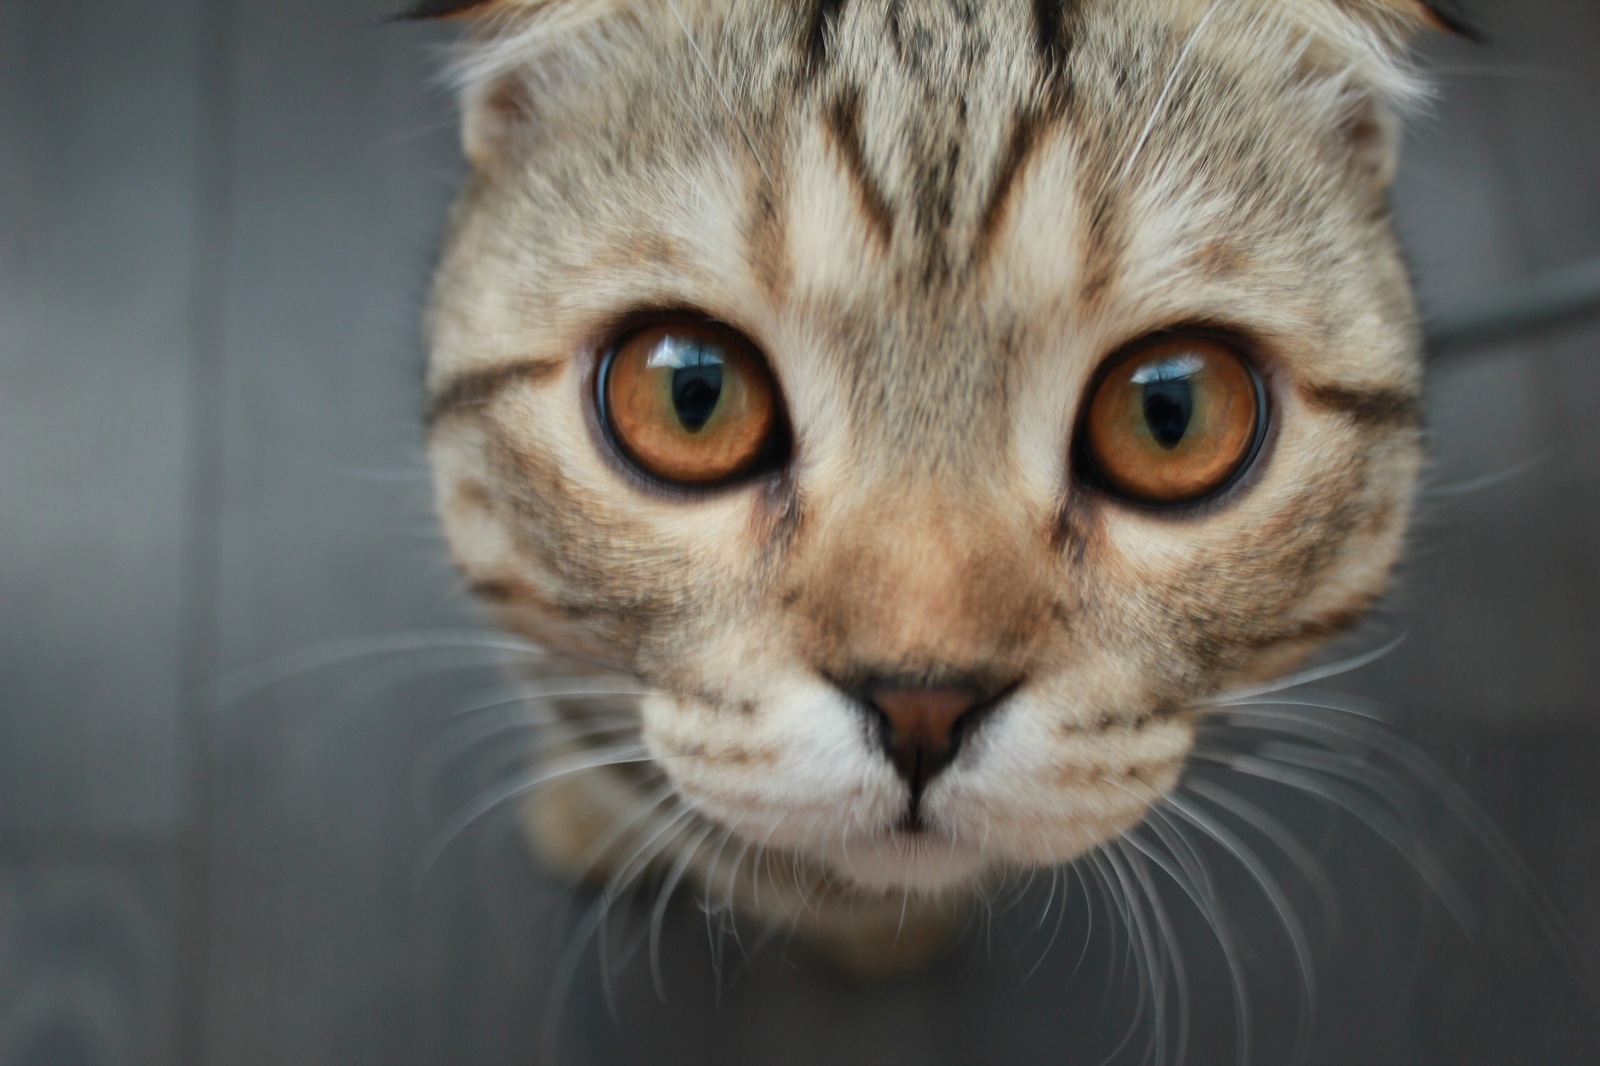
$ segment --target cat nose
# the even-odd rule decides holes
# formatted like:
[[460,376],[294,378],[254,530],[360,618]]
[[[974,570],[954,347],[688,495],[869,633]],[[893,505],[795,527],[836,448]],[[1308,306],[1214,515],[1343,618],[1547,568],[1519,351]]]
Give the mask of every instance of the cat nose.
[[935,687],[913,686],[885,682],[869,684],[861,689],[865,704],[875,711],[881,723],[882,744],[897,773],[911,786],[914,795],[919,795],[931,781],[954,761],[961,743],[1008,691],[972,685],[959,685]]

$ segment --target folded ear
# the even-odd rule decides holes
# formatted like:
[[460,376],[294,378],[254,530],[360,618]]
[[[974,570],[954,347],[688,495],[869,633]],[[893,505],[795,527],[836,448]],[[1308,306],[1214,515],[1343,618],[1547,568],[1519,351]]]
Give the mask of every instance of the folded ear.
[[537,7],[550,0],[418,0],[399,17],[404,20],[419,20],[472,17],[501,13],[509,9]]
[[512,152],[518,136],[537,122],[539,87],[562,61],[556,44],[572,38],[580,28],[620,8],[624,0],[415,0],[398,18],[405,21],[449,19],[471,23],[470,37],[453,68],[461,96],[462,141],[466,156],[478,170],[491,171]]
[[1427,29],[1451,33],[1477,40],[1478,34],[1454,6],[1444,0],[1335,0],[1338,6],[1359,12],[1363,9],[1368,13],[1384,18],[1404,30],[1416,30]]
[[1397,171],[1403,112],[1427,96],[1426,85],[1409,58],[1412,39],[1424,31],[1441,31],[1477,39],[1477,34],[1447,0],[1299,0],[1301,10],[1322,33],[1322,41],[1332,52],[1311,52],[1314,62],[1342,89],[1335,98],[1339,108],[1338,125],[1355,171],[1379,190],[1388,189]]

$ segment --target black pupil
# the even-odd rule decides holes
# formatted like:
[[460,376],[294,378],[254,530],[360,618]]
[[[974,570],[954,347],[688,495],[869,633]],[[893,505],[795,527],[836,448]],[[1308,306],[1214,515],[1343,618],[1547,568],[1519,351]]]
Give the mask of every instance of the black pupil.
[[723,389],[723,364],[719,354],[703,349],[696,349],[686,362],[690,364],[675,369],[672,380],[672,396],[676,413],[683,427],[691,433],[699,432],[710,420],[718,407]]
[[1155,380],[1144,383],[1143,405],[1146,422],[1156,441],[1167,450],[1175,449],[1186,437],[1194,412],[1192,379],[1186,376],[1164,380]]

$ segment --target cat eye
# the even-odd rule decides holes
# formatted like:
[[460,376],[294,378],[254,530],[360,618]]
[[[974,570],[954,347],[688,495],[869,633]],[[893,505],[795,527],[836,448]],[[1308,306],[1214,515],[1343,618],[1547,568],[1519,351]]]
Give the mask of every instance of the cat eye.
[[1258,374],[1238,351],[1219,339],[1178,334],[1143,344],[1112,362],[1097,380],[1084,423],[1081,448],[1092,476],[1108,490],[1137,502],[1162,506],[1194,503],[1227,487],[1246,468],[1259,449],[1265,425],[1265,393]]
[[603,423],[620,450],[643,471],[666,482],[697,487],[712,487],[758,473],[781,461],[785,431],[777,385],[765,359],[751,341],[731,329],[714,323],[687,320],[653,324],[624,335],[605,360],[600,374],[599,399]]

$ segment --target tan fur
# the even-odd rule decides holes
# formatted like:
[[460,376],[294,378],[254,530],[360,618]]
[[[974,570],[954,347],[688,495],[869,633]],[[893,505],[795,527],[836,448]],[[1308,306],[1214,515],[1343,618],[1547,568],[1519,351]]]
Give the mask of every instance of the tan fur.
[[[458,207],[431,314],[433,447],[441,511],[458,564],[512,630],[653,689],[637,710],[656,773],[702,831],[668,838],[706,893],[827,934],[900,920],[902,892],[926,900],[925,927],[946,930],[950,903],[999,871],[1064,863],[1134,825],[1179,779],[1205,699],[1280,674],[1357,621],[1382,593],[1404,535],[1418,459],[1418,323],[1385,208],[1394,112],[1420,93],[1400,40],[1432,10],[1408,0],[1001,0],[976,4],[875,0],[556,0],[478,5],[476,38],[462,64],[473,180]],[[793,469],[728,492],[693,498],[652,491],[622,470],[594,428],[589,397],[599,351],[620,315],[666,305],[698,308],[747,332],[770,356],[797,436]],[[1269,381],[1273,431],[1256,469],[1224,498],[1183,516],[1142,511],[1081,488],[1071,470],[1073,429],[1092,374],[1114,350],[1152,331],[1198,322],[1249,336]],[[913,842],[891,834],[908,796],[837,681],[867,672],[936,677],[953,670],[1021,683],[924,798],[933,833]],[[638,809],[649,785],[608,770],[570,778],[531,817],[559,862],[607,875],[667,817]],[[761,863],[806,872],[764,897],[751,886]]]

